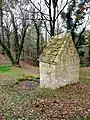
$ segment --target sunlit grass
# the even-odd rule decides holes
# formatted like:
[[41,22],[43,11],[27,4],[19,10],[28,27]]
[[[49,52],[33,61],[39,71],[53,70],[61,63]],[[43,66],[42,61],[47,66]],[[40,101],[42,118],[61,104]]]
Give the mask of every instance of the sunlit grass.
[[11,68],[11,65],[0,65],[0,73],[9,72]]
[[25,69],[16,67],[12,67],[11,65],[0,65],[0,75],[2,75],[2,74],[7,76],[17,78],[21,76],[23,76],[21,75],[25,73]]
[[22,78],[22,77],[25,78],[34,78],[32,79],[39,77],[39,75],[35,74],[30,74],[29,71],[28,73],[26,69],[17,67],[13,67],[10,65],[0,65],[0,76],[4,75],[3,76],[11,77],[15,79]]

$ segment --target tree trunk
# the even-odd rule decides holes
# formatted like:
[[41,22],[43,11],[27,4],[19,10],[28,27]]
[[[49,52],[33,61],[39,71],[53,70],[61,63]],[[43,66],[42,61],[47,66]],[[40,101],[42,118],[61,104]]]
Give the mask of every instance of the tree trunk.
[[2,6],[2,0],[0,2],[0,28],[1,26],[0,30],[1,28],[0,39],[0,44],[6,53],[12,63],[13,66],[15,62],[11,54],[10,49],[5,46],[4,41],[4,37],[3,24],[3,19]]
[[11,54],[10,50],[5,46],[1,40],[0,38],[0,43],[2,47],[5,51],[7,55],[12,63],[13,66],[15,62],[15,61],[12,55]]
[[19,58],[18,60],[14,62],[13,66],[17,67],[21,67],[20,63],[19,62]]
[[90,39],[89,41],[89,66],[90,64]]
[[12,22],[14,30],[14,43],[15,55],[15,60],[16,62],[14,63],[19,65],[19,50],[20,52],[19,47],[19,40],[18,36],[17,27],[15,23],[14,16],[12,12],[13,11],[10,11],[12,19]]
[[2,8],[0,8],[0,21],[1,33],[1,39],[3,43],[4,41],[4,36],[3,23],[3,15]]
[[39,30],[38,28],[37,35],[37,58],[38,58],[40,53],[40,49],[38,48],[40,48],[39,43],[39,39],[40,33],[39,35]]

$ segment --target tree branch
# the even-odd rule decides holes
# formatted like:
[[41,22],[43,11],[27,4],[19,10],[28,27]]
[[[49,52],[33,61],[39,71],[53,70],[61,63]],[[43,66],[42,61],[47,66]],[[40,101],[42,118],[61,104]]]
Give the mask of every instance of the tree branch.
[[68,0],[67,0],[65,5],[63,7],[59,12],[55,19],[55,22],[59,16],[62,12],[66,6],[68,2]]

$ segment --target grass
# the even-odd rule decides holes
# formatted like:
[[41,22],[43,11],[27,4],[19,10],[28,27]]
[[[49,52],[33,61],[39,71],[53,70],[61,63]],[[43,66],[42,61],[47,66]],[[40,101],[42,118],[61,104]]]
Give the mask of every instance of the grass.
[[[20,85],[16,85],[16,80],[20,80],[22,77],[22,80],[18,82],[24,81],[23,80],[23,78],[28,79],[34,79],[39,78],[39,75],[31,75],[30,73],[26,73],[26,70],[22,68],[18,68],[12,67],[9,65],[1,65],[0,68],[0,108],[2,115],[4,119],[5,120],[47,120],[45,119],[53,120],[57,119],[58,120],[62,119],[69,120],[88,120],[90,119],[89,115],[90,103],[90,89],[89,91],[90,85],[90,68],[80,68],[80,82],[76,84],[68,85],[64,87],[62,87],[56,90],[47,89],[43,88],[41,89],[38,87],[35,88],[31,90],[32,89],[21,89],[22,85],[20,82]],[[13,84],[13,86],[9,86],[12,84]]]
[[11,68],[11,66],[9,65],[0,65],[0,73],[2,73],[9,72]]
[[2,75],[2,74],[7,76],[10,77],[16,78],[21,77],[24,73],[25,75],[26,70],[25,72],[25,69],[16,67],[12,67],[11,65],[0,65],[0,75]]
[[90,67],[81,67],[80,70],[80,83],[90,83]]

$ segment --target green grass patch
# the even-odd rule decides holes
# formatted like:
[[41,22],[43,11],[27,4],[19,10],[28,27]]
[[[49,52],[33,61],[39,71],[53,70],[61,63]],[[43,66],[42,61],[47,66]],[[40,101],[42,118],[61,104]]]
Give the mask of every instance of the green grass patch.
[[8,65],[0,65],[0,77],[1,81],[0,79],[0,85],[2,82],[3,86],[5,84],[6,86],[6,82],[8,85],[8,83],[13,84],[11,83],[15,84],[19,84],[20,82],[28,80],[29,81],[34,81],[39,82],[40,77],[38,76],[40,75],[27,73],[28,71],[26,69],[17,67],[11,67],[13,66],[6,64]]
[[11,65],[0,65],[0,75],[2,75],[15,78],[19,78],[20,77],[26,72],[25,69],[16,67],[12,67]]
[[9,66],[0,66],[0,75],[2,75],[10,77],[17,78],[21,76],[22,76],[22,75],[25,71],[22,69]]
[[11,69],[12,68],[11,65],[0,65],[0,73],[9,72]]

